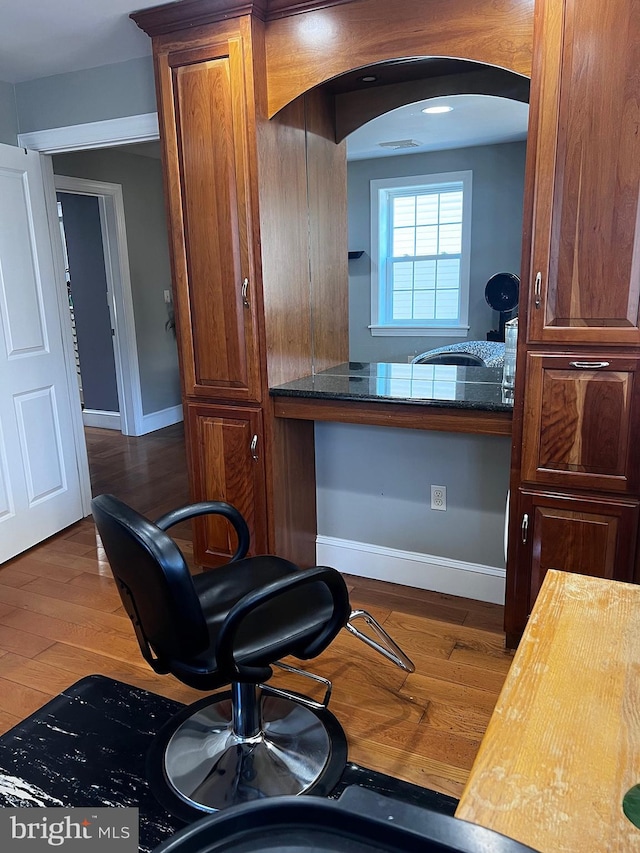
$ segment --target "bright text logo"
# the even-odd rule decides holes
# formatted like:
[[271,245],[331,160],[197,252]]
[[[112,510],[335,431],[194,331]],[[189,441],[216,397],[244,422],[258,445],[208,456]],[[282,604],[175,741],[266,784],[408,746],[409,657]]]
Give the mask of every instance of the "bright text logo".
[[15,809],[0,809],[0,850],[19,853],[35,853],[56,848],[69,852],[87,850],[87,841],[91,841],[91,851],[96,847],[116,853],[138,853],[138,808],[20,808]]

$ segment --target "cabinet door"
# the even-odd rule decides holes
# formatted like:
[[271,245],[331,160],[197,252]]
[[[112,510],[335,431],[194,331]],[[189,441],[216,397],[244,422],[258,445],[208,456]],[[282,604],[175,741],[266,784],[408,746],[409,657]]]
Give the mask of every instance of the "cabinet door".
[[538,0],[542,23],[535,38],[530,142],[535,159],[533,245],[530,273],[529,336],[530,341],[640,344],[639,316],[640,280],[640,145],[637,72],[640,67],[640,18],[635,0]]
[[543,353],[528,353],[527,364],[523,432],[522,480],[566,488],[598,489],[603,491],[638,492],[640,447],[632,428],[640,415],[640,381],[638,376],[639,358],[616,355],[586,353],[572,356]]
[[[245,516],[251,535],[249,555],[267,552],[267,532],[262,420],[260,411],[240,408],[199,405],[187,405],[188,448],[190,468],[193,473],[192,490],[193,500],[223,500],[235,506]],[[206,566],[216,566],[227,561],[236,549],[236,538],[230,525],[221,517],[210,516],[195,521],[194,551],[196,563]]]
[[533,604],[546,573],[550,568],[613,580],[634,581],[635,551],[638,501],[621,501],[563,495],[554,495],[523,491],[521,506],[523,516],[522,531],[523,546],[530,548],[530,608]]
[[260,380],[256,306],[259,289],[252,256],[245,83],[241,40],[237,38],[202,48],[171,52],[158,58],[161,104],[175,287],[179,346],[186,394],[240,402],[260,400]]
[[552,494],[522,489],[518,495],[518,513],[510,529],[511,536],[517,532],[515,559],[509,569],[505,607],[505,626],[508,646],[516,646],[547,570],[551,568],[622,581],[636,581],[635,560],[639,502],[634,500],[613,499],[563,494]]

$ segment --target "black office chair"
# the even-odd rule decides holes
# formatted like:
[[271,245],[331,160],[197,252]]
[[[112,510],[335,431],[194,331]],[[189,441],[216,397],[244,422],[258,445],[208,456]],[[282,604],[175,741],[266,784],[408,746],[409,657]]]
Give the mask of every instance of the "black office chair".
[[428,351],[413,358],[411,362],[413,364],[453,365],[464,366],[477,366],[482,367],[486,366],[484,360],[478,356],[470,353],[462,352],[434,352]]
[[[338,781],[346,763],[346,740],[341,726],[327,708],[331,690],[330,681],[278,662],[287,655],[306,661],[323,652],[343,626],[409,672],[414,666],[366,611],[351,611],[345,582],[337,570],[321,566],[304,570],[277,556],[245,557],[249,543],[248,526],[239,511],[225,502],[200,502],[169,512],[153,523],[112,495],[100,495],[91,502],[93,515],[126,612],[131,619],[143,657],[158,674],[170,673],[184,683],[198,689],[211,690],[230,684],[232,690],[210,696],[185,708],[164,727],[150,753],[158,758],[156,771],[152,760],[149,783],[158,797],[173,812],[188,819],[192,809],[208,812],[267,796],[327,793]],[[231,562],[212,571],[192,576],[181,552],[166,530],[180,521],[208,514],[222,515],[233,525],[239,542]],[[262,686],[272,676],[274,664],[324,684],[325,695],[321,703],[293,692]],[[387,648],[350,624],[363,617]]]

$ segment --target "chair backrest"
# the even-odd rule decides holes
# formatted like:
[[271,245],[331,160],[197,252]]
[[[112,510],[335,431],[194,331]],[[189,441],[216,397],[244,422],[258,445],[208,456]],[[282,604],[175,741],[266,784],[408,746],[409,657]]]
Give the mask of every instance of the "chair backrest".
[[440,352],[434,353],[426,352],[412,359],[412,364],[443,364],[465,366],[485,366],[484,360],[478,356],[470,353],[458,352],[452,352]]
[[[133,622],[143,655],[157,672],[168,672],[166,662],[170,660],[189,660],[207,647],[209,642],[207,626],[189,569],[179,548],[169,535],[146,518],[112,495],[100,495],[92,500],[92,513],[125,609]],[[155,661],[150,654],[151,649],[156,656]]]

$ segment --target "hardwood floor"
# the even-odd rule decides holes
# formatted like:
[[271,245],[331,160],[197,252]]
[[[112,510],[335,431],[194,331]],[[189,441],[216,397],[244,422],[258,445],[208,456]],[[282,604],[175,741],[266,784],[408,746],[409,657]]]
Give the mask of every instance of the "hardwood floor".
[[[408,676],[344,631],[320,657],[309,663],[308,669],[332,679],[334,688],[330,707],[345,728],[349,743],[349,758],[356,763],[459,797],[509,667],[512,654],[504,650],[501,606],[354,577],[347,577],[352,605],[369,610],[414,660],[417,672]],[[0,731],[5,731],[82,676],[97,672],[187,703],[203,695],[168,676],[156,676],[141,658],[128,617],[124,614],[92,521],[87,518],[0,567]],[[86,429],[94,495],[109,490],[152,518],[188,500],[182,428],[181,424],[135,439],[108,430]],[[272,682],[308,693],[307,680],[276,671]],[[189,528],[184,524],[177,538],[188,560],[192,558]]]

